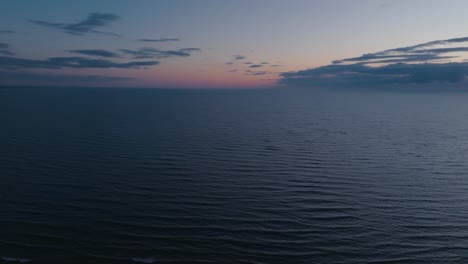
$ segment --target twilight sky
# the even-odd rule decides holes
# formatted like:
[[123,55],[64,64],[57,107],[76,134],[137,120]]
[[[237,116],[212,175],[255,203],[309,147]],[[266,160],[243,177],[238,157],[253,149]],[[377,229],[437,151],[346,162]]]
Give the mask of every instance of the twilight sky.
[[439,1],[429,0],[361,0],[357,1],[329,0],[318,1],[306,0],[246,0],[228,1],[216,0],[106,1],[84,0],[77,1],[47,0],[36,1],[4,0],[0,2],[0,85],[49,85],[153,87],[260,87],[280,85],[297,86],[412,84],[465,84],[468,73],[468,2],[464,0]]

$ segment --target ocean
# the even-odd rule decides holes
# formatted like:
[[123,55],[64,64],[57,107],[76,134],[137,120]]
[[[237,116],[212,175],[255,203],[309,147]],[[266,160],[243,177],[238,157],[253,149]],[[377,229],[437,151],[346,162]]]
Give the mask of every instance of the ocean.
[[199,89],[75,88],[0,88],[0,263],[282,263],[468,263],[468,93],[400,92],[297,89]]

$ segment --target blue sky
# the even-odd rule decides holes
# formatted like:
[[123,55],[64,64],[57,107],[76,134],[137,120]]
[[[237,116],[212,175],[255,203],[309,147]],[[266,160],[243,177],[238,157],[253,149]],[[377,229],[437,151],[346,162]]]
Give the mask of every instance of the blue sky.
[[[405,1],[369,1],[309,1],[303,0],[281,1],[268,0],[214,1],[40,1],[4,0],[0,5],[0,85],[62,85],[152,87],[257,87],[280,85],[322,85],[335,75],[337,71],[325,71],[335,61],[438,40],[468,37],[467,1],[448,1],[421,0]],[[398,69],[399,81],[416,82],[413,64],[436,64],[438,73],[445,64],[452,63],[442,70],[449,74],[436,80],[423,80],[427,82],[465,82],[464,50],[456,52],[444,53],[443,60],[399,61],[412,67],[408,73]],[[465,42],[441,43],[430,48],[464,47]],[[352,70],[347,61],[338,68],[346,73]],[[342,73],[334,84],[347,85]],[[375,70],[364,72],[375,80]],[[361,85],[363,76],[362,69],[357,72]],[[160,41],[137,41],[141,39],[151,39]],[[373,64],[368,66],[376,67],[387,66]],[[388,75],[379,81],[388,81]],[[460,74],[453,78],[453,71]],[[421,75],[421,67],[415,70]]]

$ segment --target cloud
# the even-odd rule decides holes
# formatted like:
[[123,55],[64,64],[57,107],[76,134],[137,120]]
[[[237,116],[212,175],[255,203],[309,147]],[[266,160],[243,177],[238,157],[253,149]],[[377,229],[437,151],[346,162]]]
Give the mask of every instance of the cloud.
[[233,55],[234,60],[242,60],[246,58],[245,56],[241,55]]
[[198,52],[202,50],[199,48],[183,48],[181,49],[180,50],[180,51],[189,52]]
[[17,33],[15,31],[11,30],[0,30],[0,34],[12,34]]
[[464,81],[468,73],[468,63],[428,63],[412,64],[402,63],[390,64],[378,67],[372,67],[360,64],[344,65],[330,65],[312,69],[297,72],[283,73],[279,84],[305,86],[309,86],[319,85],[323,86],[336,85],[371,85],[406,84],[418,84],[438,82],[444,83],[454,83]]
[[239,71],[236,69],[231,70],[227,71],[233,73]]
[[74,75],[60,74],[38,73],[27,72],[5,71],[0,71],[0,79],[2,79],[2,84],[7,84],[9,83],[17,85],[35,85],[47,83],[52,84],[58,84],[63,83],[68,84],[73,83],[75,84],[80,83],[84,84],[89,83],[102,83],[114,81],[124,81],[133,80],[134,78],[127,77],[113,76],[89,75]]
[[[415,45],[409,46],[386,50],[374,53],[365,54],[361,56],[333,61],[334,64],[338,64],[346,62],[354,62],[379,63],[372,60],[390,59],[388,58],[394,59],[394,62],[398,62],[397,59],[401,57],[401,62],[406,62],[409,60],[416,61],[427,61],[440,59],[438,56],[442,54],[456,52],[463,52],[468,51],[468,47],[452,47],[446,48],[445,45],[450,44],[459,44],[464,42],[468,42],[468,37],[461,38],[457,38],[442,40],[437,40]],[[440,46],[439,48],[431,48],[429,47]]]
[[265,65],[269,64],[269,62],[261,62],[261,64]]
[[7,50],[0,50],[0,55],[13,56],[16,54],[12,52]]
[[245,62],[244,64],[248,65],[253,64],[255,63],[251,62]]
[[119,20],[120,18],[118,15],[110,13],[90,13],[87,18],[79,22],[75,23],[60,23],[50,22],[39,20],[30,20],[30,22],[37,25],[51,28],[58,29],[66,33],[74,35],[84,35],[88,33],[93,33],[104,34],[108,35],[119,36],[118,34],[107,32],[99,31],[95,28],[98,28],[106,26],[112,22]]
[[0,55],[12,56],[16,55],[14,53],[6,49],[9,49],[10,45],[6,43],[0,43]]
[[72,68],[123,68],[132,69],[151,66],[157,65],[160,63],[157,61],[137,61],[122,63],[113,62],[108,60],[98,59],[91,59],[83,57],[55,57],[49,58],[45,60],[39,60],[18,58],[14,58],[10,57],[0,56],[0,68],[7,69],[21,69],[36,68],[49,69]]
[[197,48],[188,48],[176,50],[161,50],[153,48],[141,48],[136,50],[126,49],[120,49],[120,51],[129,55],[133,56],[134,60],[135,59],[164,58],[175,57],[186,57],[191,56],[191,52],[201,51]]
[[361,64],[371,65],[374,64],[380,64],[385,63],[383,64],[394,63],[406,63],[411,62],[420,63],[424,62],[426,63],[435,60],[451,59],[456,57],[452,56],[439,56],[439,54],[418,54],[416,55],[407,55],[387,56],[383,56],[375,58],[369,59],[357,60],[359,59],[354,60],[354,58],[348,59],[343,60],[342,62],[357,62]]
[[138,41],[143,42],[177,42],[181,40],[178,38],[164,38],[150,39],[147,38],[143,39],[138,39]]
[[294,72],[282,73],[279,83],[286,85],[309,86],[374,86],[412,84],[462,83],[468,81],[468,62],[462,60],[468,51],[467,43],[468,37],[443,40],[437,40],[420,44],[381,51],[374,53],[364,54],[360,56],[334,61],[330,65]]
[[113,52],[105,50],[99,49],[91,49],[89,50],[68,50],[68,52],[81,54],[86,55],[101,57],[112,58],[116,58],[120,57],[119,55]]
[[249,68],[256,68],[263,67],[263,65],[259,64],[252,64],[254,65],[250,65]]
[[[241,55],[233,55],[232,57],[234,58],[232,59],[233,61],[226,62],[227,65],[231,65],[235,63],[233,62],[237,60],[242,60],[246,58],[245,56]],[[250,63],[245,63],[248,64]]]
[[258,76],[263,75],[269,74],[269,72],[265,71],[256,71],[246,70],[245,73],[246,71],[246,75]]

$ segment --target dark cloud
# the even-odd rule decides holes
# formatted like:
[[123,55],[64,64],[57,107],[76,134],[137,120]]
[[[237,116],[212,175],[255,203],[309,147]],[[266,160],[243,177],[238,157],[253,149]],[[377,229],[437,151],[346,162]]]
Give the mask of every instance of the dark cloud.
[[269,64],[269,62],[261,62],[261,64],[265,65]]
[[263,65],[259,64],[252,64],[254,65],[250,65],[249,68],[256,68],[263,67]]
[[198,52],[202,50],[199,48],[183,48],[181,49],[180,50],[180,51],[189,52]]
[[12,34],[17,33],[15,31],[11,30],[0,30],[0,34]]
[[94,33],[118,36],[118,34],[100,31],[96,29],[102,27],[106,26],[112,22],[120,19],[119,15],[108,13],[90,13],[87,18],[79,22],[75,23],[60,23],[50,22],[39,20],[30,20],[30,22],[35,24],[41,26],[58,29],[69,34],[76,35],[84,35],[88,33]]
[[[467,81],[468,75],[468,62],[459,62],[462,58],[460,54],[456,53],[468,52],[468,47],[460,45],[468,41],[468,37],[464,38],[457,38],[445,40],[437,40],[416,45],[392,49],[374,53],[365,54],[361,56],[334,61],[333,64],[311,69],[281,74],[280,84],[306,86],[347,86],[351,85],[362,86],[378,86],[398,84],[460,83]],[[455,47],[446,47],[447,44],[458,45]]]
[[422,63],[422,62],[426,63],[435,60],[439,61],[448,59],[457,58],[453,56],[440,56],[437,54],[420,54],[422,55],[406,56],[402,56],[392,57],[394,58],[389,57],[388,59],[375,59],[371,61],[365,61],[359,62],[357,63],[364,64],[370,64],[368,65],[377,64],[400,63]]
[[0,55],[13,56],[16,54],[12,52],[7,50],[0,50]]
[[[457,52],[464,52],[468,51],[468,47],[451,47],[447,48],[442,46],[449,44],[459,44],[464,42],[468,42],[468,37],[456,38],[444,40],[438,40],[415,45],[392,49],[374,53],[364,54],[362,56],[333,61],[334,64],[350,62],[381,63],[372,60],[393,59],[393,62],[404,62],[412,61],[416,62],[419,61],[423,62],[440,59],[441,54]],[[430,48],[438,45],[443,47],[437,48]],[[441,58],[448,58],[445,56]]]
[[16,55],[14,53],[6,49],[9,49],[10,45],[6,43],[0,43],[0,55],[12,56]]
[[454,52],[464,52],[468,51],[468,47],[455,47],[453,48],[439,48],[433,49],[415,50],[411,52],[416,53],[421,53],[438,54]]
[[279,67],[283,65],[274,64],[269,66],[272,67]]
[[68,52],[81,54],[86,55],[102,57],[111,58],[116,58],[120,57],[119,55],[113,52],[105,50],[99,49],[92,49],[90,50],[68,50]]
[[244,64],[250,65],[251,64],[255,64],[252,62],[245,62]]
[[413,51],[419,49],[437,45],[444,45],[454,43],[459,43],[466,42],[468,41],[468,37],[464,37],[460,38],[455,38],[443,40],[437,40],[424,43],[411,46],[401,47],[402,48],[391,49],[383,52],[390,52],[394,51],[405,52]]
[[55,57],[49,58],[45,60],[39,60],[18,58],[14,58],[10,57],[0,56],[0,68],[7,69],[17,69],[38,68],[49,69],[72,68],[138,68],[152,66],[160,64],[158,61],[138,61],[122,63],[113,62],[108,60],[98,59],[92,59],[81,57]]
[[188,48],[176,50],[161,50],[153,48],[141,48],[136,50],[126,49],[120,49],[120,51],[129,55],[133,56],[134,60],[135,59],[164,58],[173,57],[186,57],[191,56],[191,52],[200,51],[200,49],[194,48]]
[[269,72],[265,71],[256,71],[246,70],[245,73],[246,71],[246,75],[258,76],[263,75],[269,74]]
[[30,85],[53,84],[57,85],[61,83],[68,84],[72,83],[76,84],[83,83],[83,84],[90,83],[102,83],[114,81],[124,81],[133,80],[133,78],[116,76],[85,75],[75,75],[59,74],[39,73],[7,71],[0,71],[0,78],[2,81],[2,85],[10,84],[21,85]]
[[151,39],[145,38],[147,39],[138,39],[138,41],[143,42],[176,42],[181,40],[178,38],[163,38]]
[[466,79],[468,72],[468,63],[428,63],[412,64],[402,63],[390,64],[379,67],[372,67],[361,64],[343,65],[330,65],[302,71],[286,73],[282,74],[281,84],[292,85],[326,85],[376,85],[397,84],[420,83],[445,82],[460,82]]
[[443,59],[454,58],[450,56],[440,56],[440,54],[445,53],[461,51],[468,51],[468,49],[464,50],[466,48],[446,48],[444,49],[430,49],[415,51],[410,52],[412,53],[397,53],[391,54],[381,53],[365,54],[358,57],[350,58],[334,61],[331,63],[338,64],[348,62],[358,62],[367,64],[371,64],[389,62],[395,62],[393,63],[402,62],[424,62]]
[[185,51],[177,50],[160,50],[154,53],[158,54],[155,56],[158,58],[176,57],[187,57],[191,54]]
[[227,72],[233,72],[231,73],[236,72],[239,70],[235,69],[232,69],[234,70],[230,70]]
[[[233,62],[237,60],[242,60],[246,58],[245,56],[241,55],[233,55],[232,57],[234,58],[232,59],[233,61],[226,62],[227,65],[231,65],[235,63]],[[247,62],[246,64],[248,64]]]

